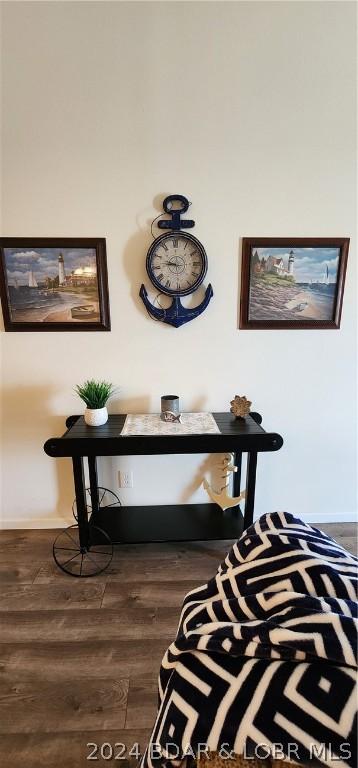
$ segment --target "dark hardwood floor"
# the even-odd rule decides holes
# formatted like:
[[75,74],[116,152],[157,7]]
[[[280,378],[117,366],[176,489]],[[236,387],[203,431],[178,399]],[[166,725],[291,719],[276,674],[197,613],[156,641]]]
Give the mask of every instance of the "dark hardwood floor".
[[[109,570],[98,577],[79,580],[61,573],[52,561],[52,544],[56,532],[52,530],[24,530],[20,531],[0,531],[0,660],[1,682],[0,713],[0,761],[7,768],[80,768],[93,764],[102,765],[118,761],[119,765],[136,764],[136,743],[143,750],[156,714],[158,672],[163,652],[175,636],[181,603],[186,593],[212,576],[232,542],[224,542],[136,545],[118,548]],[[320,527],[355,554],[357,543],[357,528],[355,524],[327,524]]]

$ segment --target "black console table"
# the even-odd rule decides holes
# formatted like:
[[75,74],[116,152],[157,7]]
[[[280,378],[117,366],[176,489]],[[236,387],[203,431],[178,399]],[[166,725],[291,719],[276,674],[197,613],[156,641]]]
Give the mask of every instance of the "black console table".
[[[244,528],[248,527],[253,519],[256,478],[257,453],[279,450],[284,442],[279,434],[266,432],[261,426],[261,415],[252,412],[245,420],[236,419],[231,413],[213,413],[220,434],[120,436],[126,415],[110,415],[107,424],[100,427],[87,427],[82,416],[71,416],[66,420],[67,431],[59,438],[51,438],[45,442],[44,450],[51,458],[72,457],[75,492],[75,515],[78,525],[71,526],[59,534],[54,544],[54,558],[61,569],[73,576],[91,576],[103,571],[112,559],[113,544],[172,541],[228,539],[238,538]],[[116,496],[117,502],[103,507],[104,489],[99,488],[97,474],[97,456],[221,453],[233,453],[238,470],[233,477],[233,496],[240,496],[242,455],[247,452],[246,493],[244,515],[238,505],[223,512],[215,503],[139,506],[123,507]],[[89,488],[85,487],[84,458],[88,460]]]

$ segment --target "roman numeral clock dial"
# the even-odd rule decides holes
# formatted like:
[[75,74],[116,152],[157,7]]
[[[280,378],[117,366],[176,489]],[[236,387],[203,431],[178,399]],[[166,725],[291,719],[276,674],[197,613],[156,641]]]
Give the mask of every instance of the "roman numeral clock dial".
[[183,295],[190,293],[195,290],[199,280],[201,284],[206,271],[205,259],[198,245],[186,236],[180,236],[165,235],[157,239],[155,248],[151,251],[150,266],[158,288],[164,292]]
[[199,240],[192,235],[181,230],[185,228],[190,228],[194,226],[194,221],[181,219],[181,214],[187,211],[190,202],[183,196],[179,195],[171,195],[163,200],[163,209],[172,218],[160,220],[158,224],[158,228],[171,230],[155,239],[148,251],[146,262],[146,267],[148,275],[155,288],[160,292],[173,297],[172,305],[167,309],[151,304],[145,286],[141,286],[140,295],[151,317],[177,327],[195,318],[205,310],[214,294],[210,283],[207,287],[204,299],[197,307],[187,309],[180,303],[180,297],[190,294],[198,289],[206,276],[208,264],[205,249]]

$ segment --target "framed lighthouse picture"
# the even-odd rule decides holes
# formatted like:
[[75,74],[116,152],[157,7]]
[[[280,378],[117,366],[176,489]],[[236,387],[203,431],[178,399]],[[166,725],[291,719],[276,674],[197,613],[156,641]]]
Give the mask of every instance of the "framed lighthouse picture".
[[239,328],[246,329],[338,329],[340,325],[345,277],[349,245],[349,238],[244,238],[242,242],[242,258],[240,320]]
[[0,238],[0,291],[5,331],[95,331],[110,330],[110,320],[106,255],[106,242],[104,238]]

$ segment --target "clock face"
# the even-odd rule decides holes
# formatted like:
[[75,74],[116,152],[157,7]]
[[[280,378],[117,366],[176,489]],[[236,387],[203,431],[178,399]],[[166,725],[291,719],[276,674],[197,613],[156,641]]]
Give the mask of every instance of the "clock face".
[[160,292],[170,295],[186,295],[195,291],[203,281],[207,270],[207,257],[203,246],[194,236],[175,231],[159,237],[154,241],[147,254],[147,270],[150,280]]

